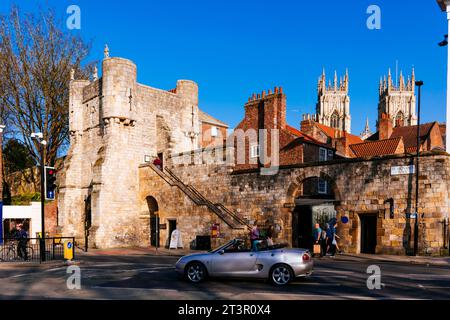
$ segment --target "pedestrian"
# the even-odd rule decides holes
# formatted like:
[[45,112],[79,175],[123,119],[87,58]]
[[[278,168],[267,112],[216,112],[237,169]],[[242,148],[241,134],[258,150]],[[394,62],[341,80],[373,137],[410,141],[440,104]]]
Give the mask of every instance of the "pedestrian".
[[23,225],[21,224],[17,224],[16,227],[15,239],[18,241],[17,248],[18,257],[21,258],[26,261],[28,260],[27,246],[28,238],[28,233],[23,229]]
[[273,225],[269,225],[269,226],[266,232],[266,238],[267,246],[273,246],[273,237],[274,229]]
[[337,234],[337,229],[336,231],[337,226],[337,222],[335,226],[335,231],[334,235],[333,244],[334,245],[336,249],[335,249],[340,255],[342,252],[339,247],[337,241],[337,239],[341,239],[340,238]]
[[252,249],[252,251],[258,251],[258,247],[257,246],[259,242],[260,238],[260,233],[259,229],[257,225],[257,221],[255,221],[253,225],[250,233],[250,237]]
[[322,229],[321,229],[319,224],[317,223],[316,222],[313,232],[313,252],[314,254],[318,254],[322,256],[321,247],[321,243]]
[[332,256],[334,256],[336,251],[335,240],[335,225],[337,225],[336,221],[335,224],[330,223],[330,225],[327,231],[326,239],[327,247],[327,253],[328,253]]
[[322,230],[320,243],[321,245],[321,256],[325,256],[328,250],[327,249],[327,240],[326,242],[327,235],[327,231],[329,227],[329,225],[327,222]]
[[153,162],[154,165],[160,170],[162,170],[162,162],[160,158],[158,157],[156,157]]

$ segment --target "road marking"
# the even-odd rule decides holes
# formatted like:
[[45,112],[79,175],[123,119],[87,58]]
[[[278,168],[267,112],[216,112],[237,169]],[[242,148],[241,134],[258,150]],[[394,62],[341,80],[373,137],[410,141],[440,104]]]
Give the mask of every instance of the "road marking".
[[450,275],[448,274],[408,274],[409,277],[416,277],[433,278],[450,278]]
[[302,282],[304,283],[291,283],[291,285],[298,285],[311,286],[309,285],[318,286],[342,286],[342,284],[336,283],[315,283],[317,282],[308,283]]
[[321,270],[317,270],[313,273],[315,274],[319,274],[323,272],[326,273],[340,274],[344,274],[349,275],[347,274],[352,274],[355,272],[351,271],[334,270],[323,270],[319,269]]
[[450,286],[431,286],[425,285],[427,286],[421,285],[419,283],[418,287],[425,290],[430,289],[450,289]]
[[29,275],[27,274],[18,274],[20,275],[15,275],[8,278],[17,278]]

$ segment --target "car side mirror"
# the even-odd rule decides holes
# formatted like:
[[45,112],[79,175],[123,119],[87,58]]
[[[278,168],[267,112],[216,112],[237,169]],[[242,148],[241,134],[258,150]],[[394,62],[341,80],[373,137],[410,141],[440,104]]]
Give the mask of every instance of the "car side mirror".
[[224,250],[220,250],[218,253],[221,255],[222,255],[226,252]]

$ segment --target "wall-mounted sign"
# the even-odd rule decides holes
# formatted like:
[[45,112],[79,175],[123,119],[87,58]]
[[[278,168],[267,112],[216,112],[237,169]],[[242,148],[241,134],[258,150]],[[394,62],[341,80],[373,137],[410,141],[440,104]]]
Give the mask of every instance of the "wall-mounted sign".
[[165,223],[163,224],[159,224],[159,229],[161,229],[162,230],[167,229],[167,224]]
[[342,216],[341,218],[341,222],[345,224],[349,222],[349,218],[346,216]]
[[414,174],[415,172],[415,165],[412,165],[408,166],[397,166],[391,167],[391,175],[401,175]]
[[218,238],[220,235],[220,224],[213,224],[211,228],[211,237],[214,238]]

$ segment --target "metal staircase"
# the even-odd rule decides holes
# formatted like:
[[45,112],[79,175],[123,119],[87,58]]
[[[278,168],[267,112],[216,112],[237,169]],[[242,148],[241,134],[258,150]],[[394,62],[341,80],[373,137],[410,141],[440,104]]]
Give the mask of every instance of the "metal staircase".
[[197,205],[202,206],[206,206],[209,210],[213,212],[230,227],[233,229],[243,229],[247,228],[251,229],[251,226],[244,220],[235,213],[227,208],[222,204],[218,203],[214,203],[209,200],[194,187],[191,185],[185,184],[173,171],[166,167],[165,167],[163,171],[158,168],[153,164],[149,164],[150,168],[160,176],[167,183],[171,186],[176,186],[184,193]]

